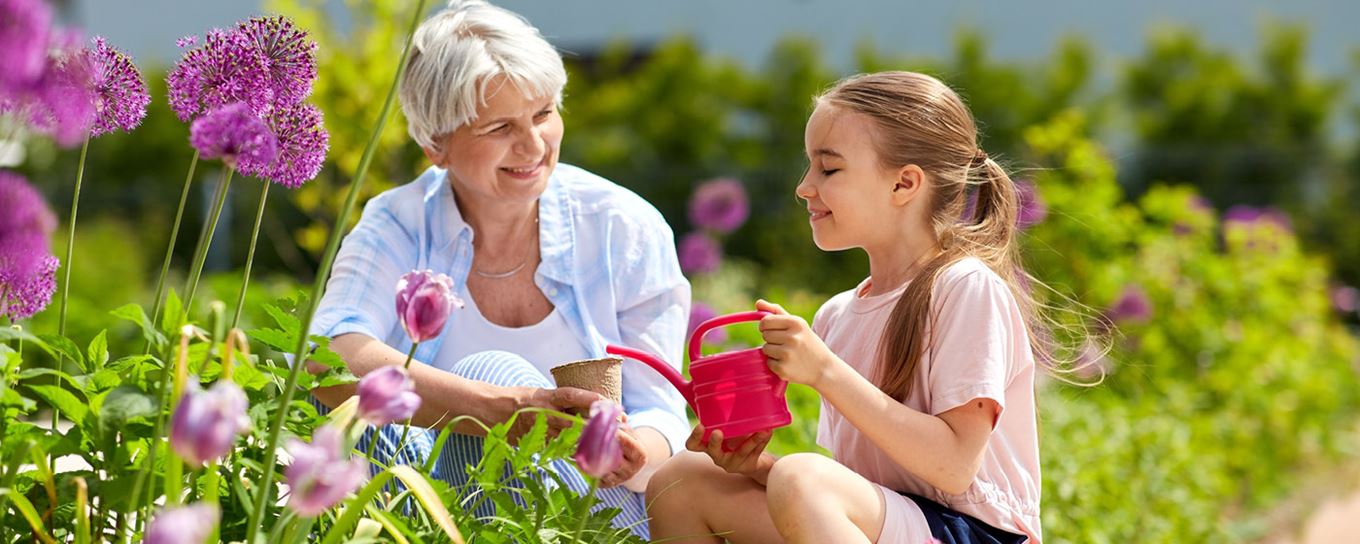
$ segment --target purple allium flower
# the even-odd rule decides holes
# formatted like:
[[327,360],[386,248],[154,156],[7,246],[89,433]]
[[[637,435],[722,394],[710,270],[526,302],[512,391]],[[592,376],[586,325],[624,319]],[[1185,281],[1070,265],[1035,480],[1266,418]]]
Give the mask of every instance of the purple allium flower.
[[745,189],[737,179],[721,178],[701,184],[691,197],[689,204],[689,218],[692,224],[699,228],[710,229],[724,234],[736,230],[747,220],[749,213],[749,206]]
[[1113,303],[1107,313],[1110,320],[1118,322],[1142,323],[1151,318],[1153,309],[1152,303],[1142,288],[1136,285],[1128,285],[1124,289],[1117,300]]
[[28,86],[39,78],[43,73],[48,61],[49,36],[52,26],[52,12],[44,0],[0,0],[0,95],[5,95]]
[[369,373],[359,380],[358,389],[358,410],[361,417],[376,426],[409,419],[421,405],[421,399],[414,391],[414,384],[406,370],[399,366],[386,366]]
[[145,117],[150,98],[140,74],[128,55],[109,46],[102,37],[94,37],[94,51],[87,52],[91,57],[96,117],[90,136],[97,136],[117,130],[130,131],[138,126]]
[[267,114],[272,106],[273,94],[267,59],[251,38],[237,32],[214,30],[208,33],[204,44],[187,52],[167,76],[167,82],[170,105],[181,121],[188,121],[201,112],[206,112],[236,102],[245,102],[255,114]]
[[1331,298],[1333,306],[1337,311],[1344,313],[1349,313],[1356,312],[1360,307],[1360,290],[1352,286],[1343,285],[1335,287],[1331,290]]
[[287,106],[277,106],[267,119],[270,129],[277,139],[279,150],[274,161],[259,173],[260,177],[290,188],[296,188],[317,176],[323,166],[328,147],[328,134],[324,127],[322,111],[310,104],[294,104]]
[[1017,228],[1026,229],[1043,221],[1047,214],[1047,208],[1039,193],[1036,185],[1033,181],[1026,179],[1015,180],[1015,186],[1018,199]]
[[193,35],[187,35],[176,40],[177,47],[182,49],[188,47],[193,46],[197,41],[197,36]]
[[720,266],[722,259],[721,249],[716,241],[704,233],[696,232],[685,235],[681,240],[678,247],[678,260],[683,272],[689,274],[712,272]]
[[59,265],[58,260],[50,254],[48,238],[56,227],[56,219],[39,193],[21,176],[0,170],[0,210],[6,211],[0,215],[0,315],[6,315],[13,321],[29,318],[47,306],[56,287],[55,274]]
[[596,478],[601,478],[619,468],[624,460],[618,437],[623,410],[620,405],[610,400],[603,399],[594,402],[590,407],[589,417],[582,432],[574,458],[582,472]]
[[412,341],[418,343],[436,337],[440,334],[449,315],[455,307],[462,308],[464,303],[453,291],[453,280],[444,274],[436,274],[429,270],[408,272],[401,277],[396,287],[396,309],[402,326]]
[[203,544],[219,521],[220,513],[217,504],[196,503],[192,505],[166,508],[157,513],[150,521],[143,537],[144,544]]
[[[705,303],[696,301],[692,304],[686,337],[692,336],[699,326],[704,322],[718,316],[717,312],[710,306]],[[725,329],[719,328],[710,331],[705,338],[707,343],[721,344],[727,340],[727,333]]]
[[29,122],[36,131],[51,135],[61,146],[70,146],[78,143],[87,136],[96,118],[96,97],[94,85],[94,69],[88,54],[79,48],[60,51],[54,55],[44,73],[28,92],[26,108]]
[[239,102],[226,105],[212,110],[192,123],[189,142],[206,158],[221,158],[229,165],[247,174],[257,175],[277,157],[277,140],[266,123],[262,120],[244,103]]
[[292,438],[286,448],[294,460],[285,470],[285,476],[291,489],[288,507],[302,517],[311,517],[318,515],[336,504],[353,491],[365,480],[368,473],[368,465],[361,459],[351,459],[345,453],[342,431],[330,425],[325,425],[316,429],[311,444]]
[[189,464],[201,467],[208,462],[219,458],[231,451],[238,436],[250,429],[251,421],[246,412],[249,404],[244,392],[235,383],[228,381],[219,381],[206,391],[199,390],[196,384],[191,383],[181,399],[173,415],[170,430],[170,442],[176,453]]
[[317,76],[316,54],[317,44],[308,38],[307,33],[297,28],[285,16],[268,17],[256,17],[238,24],[236,32],[250,39],[261,52],[266,60],[275,107],[285,107],[299,104],[311,91],[312,82]]
[[9,235],[0,235],[0,315],[6,315],[12,322],[28,318],[44,309],[50,302],[57,285],[55,277],[59,264],[58,259],[49,253],[47,237],[34,233],[17,233]]
[[1245,205],[1238,205],[1230,208],[1224,213],[1223,220],[1225,224],[1260,225],[1273,225],[1286,232],[1292,232],[1292,222],[1286,214],[1276,208],[1257,208]]
[[0,237],[21,232],[28,232],[40,234],[45,237],[50,235],[55,229],[57,225],[56,217],[48,207],[41,194],[22,176],[6,171],[0,170],[0,209],[5,211],[0,217]]

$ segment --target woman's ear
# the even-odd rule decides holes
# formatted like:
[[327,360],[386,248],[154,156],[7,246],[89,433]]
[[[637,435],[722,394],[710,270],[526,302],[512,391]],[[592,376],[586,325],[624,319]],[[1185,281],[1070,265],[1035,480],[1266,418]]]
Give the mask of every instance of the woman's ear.
[[926,176],[923,170],[918,165],[910,164],[899,169],[896,174],[896,181],[892,189],[892,201],[894,205],[903,206],[915,199],[924,191]]
[[421,148],[426,157],[435,166],[443,168],[443,164],[445,161],[445,153],[437,148],[431,147],[422,147]]

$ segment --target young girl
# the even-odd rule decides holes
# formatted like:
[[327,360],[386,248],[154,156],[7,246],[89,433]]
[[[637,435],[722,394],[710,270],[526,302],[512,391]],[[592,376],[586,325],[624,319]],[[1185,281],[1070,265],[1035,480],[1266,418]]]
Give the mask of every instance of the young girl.
[[695,429],[686,447],[693,452],[674,457],[653,477],[647,490],[652,537],[669,542],[869,542],[922,544],[934,538],[946,543],[1038,543],[1040,539],[1040,476],[1034,391],[1035,359],[1046,360],[1035,306],[1022,286],[1028,279],[1019,264],[1016,239],[1017,194],[1011,178],[978,147],[975,123],[959,96],[938,80],[918,73],[886,72],[848,78],[820,97],[804,132],[810,167],[795,192],[807,205],[815,244],[824,251],[861,248],[869,255],[870,274],[858,287],[833,297],[817,312],[812,325],[763,300],[756,307],[773,313],[760,323],[770,367],[784,379],[813,387],[823,398],[817,440],[834,458],[806,452],[777,459],[763,451],[770,433],[753,434],[731,453],[723,450],[719,431],[701,443],[702,429]]

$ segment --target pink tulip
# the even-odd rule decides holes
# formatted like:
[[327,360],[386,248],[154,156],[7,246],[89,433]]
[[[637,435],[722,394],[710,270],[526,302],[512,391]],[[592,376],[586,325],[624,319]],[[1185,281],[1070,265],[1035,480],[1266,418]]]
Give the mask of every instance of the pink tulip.
[[316,429],[311,444],[294,439],[285,447],[294,460],[284,471],[291,491],[288,507],[300,516],[314,517],[335,505],[356,489],[366,478],[369,468],[362,459],[350,459],[344,450],[343,432],[329,424]]
[[453,280],[444,274],[436,274],[429,270],[412,271],[402,276],[397,285],[396,307],[402,326],[412,341],[418,343],[438,336],[454,307],[463,308],[463,301],[453,293]]
[[190,384],[175,410],[170,427],[170,440],[172,448],[186,462],[195,466],[202,466],[209,461],[220,458],[231,451],[238,435],[245,433],[251,427],[251,420],[247,415],[248,401],[243,391],[234,382],[220,381],[206,391],[199,390],[196,384]]
[[204,544],[212,530],[218,522],[220,514],[216,504],[197,503],[192,505],[164,509],[151,519],[143,536],[143,544]]
[[617,436],[620,428],[623,410],[620,405],[609,400],[600,400],[593,403],[590,408],[590,416],[581,435],[574,458],[582,472],[599,479],[619,468],[623,461],[622,450]]
[[414,391],[414,384],[406,371],[400,366],[386,366],[364,376],[358,383],[358,409],[361,417],[374,425],[380,426],[397,421],[404,421],[413,415],[421,403],[421,399]]

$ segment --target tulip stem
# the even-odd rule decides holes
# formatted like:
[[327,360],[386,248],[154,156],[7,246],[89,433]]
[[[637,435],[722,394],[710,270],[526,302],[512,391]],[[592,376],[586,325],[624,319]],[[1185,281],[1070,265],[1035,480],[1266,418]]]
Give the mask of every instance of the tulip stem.
[[[395,100],[402,70],[399,68],[394,76],[372,132],[361,157],[344,204],[333,226],[314,281],[308,308],[300,321],[294,361],[279,397],[279,408],[269,429],[262,466],[263,473],[260,478],[254,504],[249,510],[245,542],[253,544],[267,512],[274,491],[273,482],[276,469],[276,453],[283,426],[287,419],[301,369],[306,365],[306,357],[309,344],[308,333],[334,259],[342,232],[348,225],[348,218],[356,202]],[[426,0],[417,0],[397,67],[403,67],[410,55],[413,35],[424,14]]]
[[[153,308],[152,322],[153,328],[159,321],[165,296],[166,281],[183,215],[199,156],[199,152],[195,151],[185,179],[178,207],[172,228],[156,290],[156,297]],[[149,353],[151,342],[148,338],[146,352]]]
[[272,183],[263,180],[263,186],[260,196],[259,203],[248,251],[247,257],[235,311],[229,329],[234,329],[237,325],[243,309],[248,286],[260,228],[267,201],[269,190]]
[[[411,418],[407,418],[400,438],[396,449],[396,453],[400,453],[403,449],[405,445],[411,424]],[[408,369],[413,359],[413,356],[420,343],[414,341],[408,353],[403,367],[404,371]],[[372,448],[370,444],[370,451]]]

